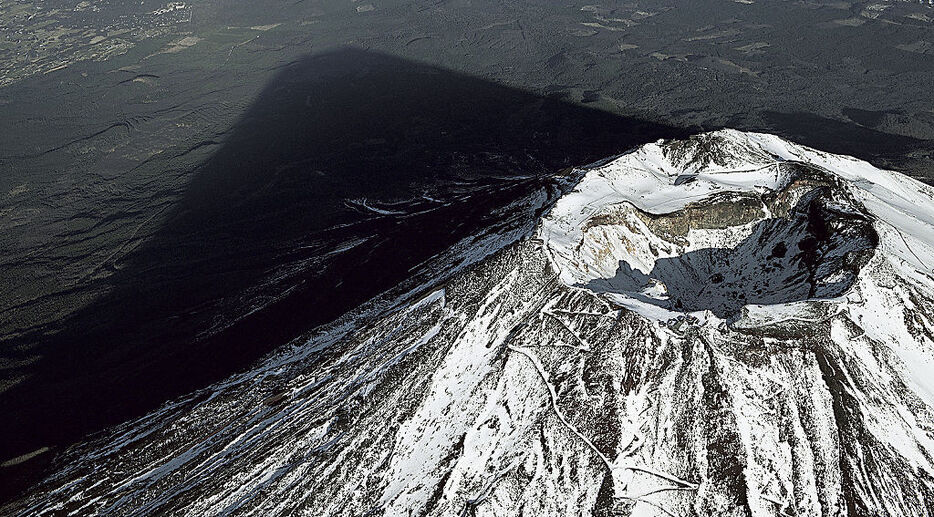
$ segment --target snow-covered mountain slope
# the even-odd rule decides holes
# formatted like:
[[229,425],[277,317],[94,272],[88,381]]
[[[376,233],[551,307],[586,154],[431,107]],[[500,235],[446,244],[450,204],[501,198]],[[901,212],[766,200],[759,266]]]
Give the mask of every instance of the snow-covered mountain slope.
[[640,515],[934,515],[934,271],[934,191],[925,185],[854,159],[822,153],[767,135],[723,131],[646,146],[564,177],[565,193],[539,222],[533,219],[558,193],[547,189],[514,207],[523,218],[464,243],[431,264],[401,292],[390,293],[262,362],[253,369],[74,447],[57,459],[58,472],[4,512],[27,515],[77,514],[294,515]]

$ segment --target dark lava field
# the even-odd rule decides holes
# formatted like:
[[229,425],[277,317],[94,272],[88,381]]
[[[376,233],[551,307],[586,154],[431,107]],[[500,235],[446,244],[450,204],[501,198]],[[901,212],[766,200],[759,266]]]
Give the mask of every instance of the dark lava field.
[[[64,446],[246,367],[260,356],[401,282],[418,265],[476,229],[496,224],[489,214],[565,170],[651,141],[724,127],[773,133],[822,150],[854,156],[934,183],[934,8],[921,1],[807,1],[727,0],[610,2],[481,0],[309,0],[161,2],[2,0],[0,4],[0,459],[0,497],[11,497]],[[22,463],[7,460],[46,448],[50,450]]]

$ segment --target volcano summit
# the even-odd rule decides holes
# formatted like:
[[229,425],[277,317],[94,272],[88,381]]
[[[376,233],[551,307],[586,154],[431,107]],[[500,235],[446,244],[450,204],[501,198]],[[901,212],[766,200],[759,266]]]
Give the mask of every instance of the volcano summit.
[[865,162],[800,146],[774,136],[725,130],[675,141],[660,141],[554,178],[503,212],[503,224],[472,236],[418,268],[406,283],[262,360],[251,369],[73,447],[56,459],[57,472],[3,511],[33,516],[75,511],[81,514],[394,515],[931,515],[934,493],[934,188]]

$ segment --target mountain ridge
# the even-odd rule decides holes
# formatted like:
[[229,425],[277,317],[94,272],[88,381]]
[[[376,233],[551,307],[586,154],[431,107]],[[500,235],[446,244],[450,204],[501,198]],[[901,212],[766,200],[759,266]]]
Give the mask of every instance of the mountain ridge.
[[[408,283],[268,357],[249,370],[69,449],[56,461],[57,472],[3,512],[38,515],[56,512],[131,514],[504,515],[929,515],[934,499],[934,392],[932,388],[934,280],[924,258],[934,251],[934,189],[855,159],[822,153],[767,135],[726,130],[646,146],[568,173],[502,212],[503,224],[465,240],[418,271]],[[692,298],[672,296],[687,285],[704,288]]]

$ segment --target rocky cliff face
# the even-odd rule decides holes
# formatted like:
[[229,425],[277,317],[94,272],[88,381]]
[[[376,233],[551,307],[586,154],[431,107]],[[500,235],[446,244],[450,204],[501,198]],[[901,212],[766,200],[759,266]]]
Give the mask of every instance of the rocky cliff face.
[[934,287],[930,259],[934,254],[934,191],[920,183],[853,159],[821,153],[766,135],[721,131],[682,141],[652,144],[570,174],[513,207],[521,217],[466,241],[417,271],[410,282],[266,359],[253,369],[69,449],[58,461],[58,472],[4,512],[38,515],[71,512],[78,514],[465,515],[930,515],[934,506]]

